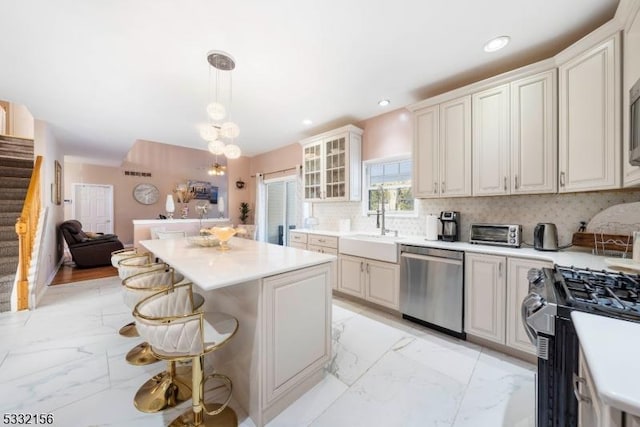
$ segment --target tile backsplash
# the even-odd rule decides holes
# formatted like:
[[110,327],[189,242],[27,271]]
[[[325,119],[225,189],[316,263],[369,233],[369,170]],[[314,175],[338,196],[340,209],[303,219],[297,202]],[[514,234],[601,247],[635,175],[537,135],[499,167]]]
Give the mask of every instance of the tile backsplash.
[[[387,229],[397,229],[401,235],[416,236],[425,234],[427,214],[437,214],[441,211],[460,211],[460,240],[468,242],[470,223],[523,224],[523,241],[533,243],[533,229],[538,222],[552,222],[557,225],[560,245],[571,243],[572,234],[577,231],[581,221],[589,222],[595,214],[613,205],[640,201],[640,189],[578,193],[460,198],[426,199],[419,200],[419,217],[403,218],[386,217]],[[375,217],[362,216],[362,207],[360,202],[342,202],[340,203],[314,203],[313,208],[313,215],[319,219],[318,229],[338,231],[340,219],[350,219],[352,231],[376,232]]]

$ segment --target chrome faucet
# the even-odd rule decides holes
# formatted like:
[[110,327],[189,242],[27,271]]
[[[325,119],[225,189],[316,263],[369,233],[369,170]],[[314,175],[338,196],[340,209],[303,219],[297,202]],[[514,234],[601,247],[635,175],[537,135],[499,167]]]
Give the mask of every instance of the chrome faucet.
[[[387,232],[393,232],[396,237],[398,236],[398,230],[392,230],[386,229],[385,220],[385,204],[384,189],[382,183],[378,188],[380,203],[380,208],[376,210],[376,228],[381,228],[381,235],[385,236]],[[369,217],[373,214],[368,214]]]

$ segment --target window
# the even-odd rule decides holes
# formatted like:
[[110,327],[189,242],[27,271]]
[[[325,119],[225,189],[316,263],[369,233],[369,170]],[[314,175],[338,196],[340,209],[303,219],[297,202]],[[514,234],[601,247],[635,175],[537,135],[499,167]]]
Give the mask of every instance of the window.
[[408,159],[378,161],[370,163],[365,166],[365,180],[364,203],[365,213],[374,213],[380,206],[380,185],[383,186],[386,213],[392,215],[396,214],[405,215],[415,213],[415,202],[412,193],[411,185],[412,169],[412,161]]

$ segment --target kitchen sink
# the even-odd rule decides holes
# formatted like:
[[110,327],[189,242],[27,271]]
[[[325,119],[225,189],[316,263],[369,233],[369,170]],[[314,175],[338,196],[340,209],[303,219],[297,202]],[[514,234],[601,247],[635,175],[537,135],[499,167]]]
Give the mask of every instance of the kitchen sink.
[[401,238],[391,235],[381,235],[355,234],[357,235],[344,236],[340,238],[339,251],[341,254],[345,254],[394,263],[398,263],[398,252],[396,242]]

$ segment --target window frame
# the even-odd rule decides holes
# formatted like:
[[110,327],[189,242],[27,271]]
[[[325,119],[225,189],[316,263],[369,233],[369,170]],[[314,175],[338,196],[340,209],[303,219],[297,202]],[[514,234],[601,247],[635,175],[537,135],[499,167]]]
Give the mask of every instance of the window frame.
[[[361,206],[362,216],[375,215],[376,211],[372,211],[368,209],[369,203],[369,191],[371,188],[369,180],[369,171],[371,166],[373,165],[398,162],[407,160],[411,161],[411,166],[412,170],[411,177],[411,183],[409,186],[413,192],[413,170],[414,164],[412,156],[409,154],[403,154],[399,155],[382,158],[370,159],[362,162],[362,202]],[[415,218],[419,217],[419,206],[418,199],[414,197],[413,211],[385,211],[385,217],[402,218]],[[389,188],[404,188],[404,186],[394,186]]]

